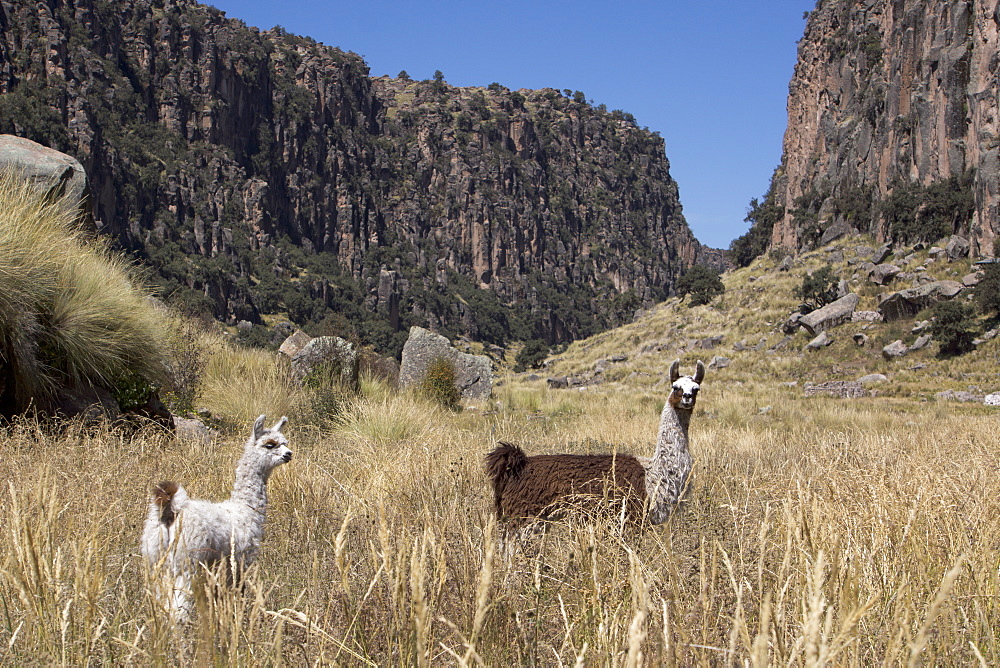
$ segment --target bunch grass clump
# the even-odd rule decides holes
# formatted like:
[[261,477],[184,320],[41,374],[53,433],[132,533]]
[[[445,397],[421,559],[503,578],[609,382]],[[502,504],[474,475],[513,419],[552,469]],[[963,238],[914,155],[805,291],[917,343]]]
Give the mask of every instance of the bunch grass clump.
[[86,239],[77,224],[78,205],[68,199],[46,200],[19,174],[6,170],[0,174],[0,358],[12,385],[5,394],[6,412],[17,412],[34,403],[44,407],[60,388],[90,384],[114,391],[117,384],[133,382],[136,376],[154,385],[164,379],[162,352],[164,343],[160,316],[150,304],[133,267],[123,256],[111,252],[97,240]]

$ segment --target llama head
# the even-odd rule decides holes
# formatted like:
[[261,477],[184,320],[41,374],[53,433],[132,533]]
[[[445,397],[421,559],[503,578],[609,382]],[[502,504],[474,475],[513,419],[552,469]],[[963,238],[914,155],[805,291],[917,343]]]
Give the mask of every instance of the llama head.
[[704,363],[700,359],[696,365],[696,370],[694,376],[681,376],[679,372],[680,359],[676,359],[670,366],[669,375],[672,387],[671,393],[668,401],[674,409],[690,410],[694,408],[698,392],[705,373]]
[[281,431],[288,418],[283,416],[272,428],[264,428],[265,415],[260,415],[254,423],[252,433],[246,444],[244,452],[244,459],[252,459],[260,470],[268,471],[291,460],[292,453],[288,446],[288,440]]

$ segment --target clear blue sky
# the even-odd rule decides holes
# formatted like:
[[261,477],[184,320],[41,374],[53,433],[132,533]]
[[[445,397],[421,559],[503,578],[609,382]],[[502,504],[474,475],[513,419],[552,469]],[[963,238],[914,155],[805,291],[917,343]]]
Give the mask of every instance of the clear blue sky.
[[592,102],[632,113],[639,124],[662,134],[686,218],[698,240],[710,246],[725,248],[749,226],[743,222],[749,200],[765,193],[771,174],[779,162],[786,117],[787,87],[796,61],[796,43],[804,31],[803,13],[814,8],[816,0],[661,0],[602,2],[591,0],[510,0],[503,2],[369,0],[358,2],[321,2],[317,0],[218,0],[209,3],[250,25],[268,29],[279,24],[287,30],[364,56],[374,77],[406,70],[413,79],[428,79],[439,69],[448,83],[457,86],[485,86],[495,81],[512,89],[548,87],[583,91]]

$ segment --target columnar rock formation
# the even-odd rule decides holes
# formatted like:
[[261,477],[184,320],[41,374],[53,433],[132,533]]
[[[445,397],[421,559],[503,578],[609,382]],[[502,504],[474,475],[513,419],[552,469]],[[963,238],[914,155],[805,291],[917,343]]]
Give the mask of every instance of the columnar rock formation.
[[[970,212],[955,216],[953,231],[970,235],[973,254],[992,254],[993,241],[1000,233],[1000,172],[998,122],[998,27],[1000,12],[994,1],[951,2],[943,0],[823,0],[809,16],[788,98],[788,123],[781,166],[776,174],[776,195],[787,212],[773,227],[771,245],[795,248],[810,244],[818,233],[838,223],[886,236],[886,218],[873,206],[909,182],[925,186],[954,177],[962,189],[970,189]],[[816,221],[791,213],[797,207],[812,208]],[[807,229],[817,223],[819,231]]]
[[[157,267],[167,288],[229,320],[259,321],[259,311],[284,311],[301,323],[334,311],[352,322],[371,315],[401,341],[410,325],[419,324],[487,339],[513,335],[502,309],[520,304],[528,327],[517,336],[565,340],[630,317],[635,307],[669,295],[677,278],[696,261],[719,265],[721,257],[697,243],[684,220],[660,136],[638,127],[629,114],[592,107],[581,93],[452,87],[443,81],[371,78],[361,57],[274,29],[262,32],[189,0],[63,0],[47,3],[12,2],[0,4],[0,131],[24,136],[76,156],[90,174],[96,211],[104,229]],[[598,314],[589,323],[580,314]]]

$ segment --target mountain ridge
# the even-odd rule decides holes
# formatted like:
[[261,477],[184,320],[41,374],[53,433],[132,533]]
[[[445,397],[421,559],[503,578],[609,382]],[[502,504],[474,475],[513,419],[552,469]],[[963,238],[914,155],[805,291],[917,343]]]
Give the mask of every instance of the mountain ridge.
[[483,89],[454,89],[440,77],[422,82],[371,77],[362,58],[277,29],[262,32],[190,0],[80,0],[49,5],[15,2],[0,7],[0,131],[21,135],[77,156],[90,174],[97,217],[122,245],[154,266],[166,294],[224,320],[260,322],[262,313],[284,313],[300,324],[356,336],[387,351],[400,348],[410,323],[493,342],[533,338],[564,342],[631,319],[634,310],[667,297],[680,275],[696,262],[722,267],[721,252],[698,244],[684,220],[661,137],[638,127],[627,113],[601,109],[554,90],[511,91],[497,84]]

